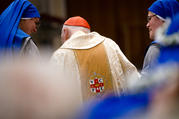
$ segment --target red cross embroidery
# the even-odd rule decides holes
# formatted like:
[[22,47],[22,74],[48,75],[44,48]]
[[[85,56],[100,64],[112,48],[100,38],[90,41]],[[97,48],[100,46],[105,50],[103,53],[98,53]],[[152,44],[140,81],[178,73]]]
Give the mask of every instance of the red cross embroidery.
[[94,83],[90,85],[90,88],[96,90],[93,92],[99,93],[103,91],[104,89],[104,85],[103,80],[102,82],[98,80],[102,80],[102,79],[95,78],[94,81]]

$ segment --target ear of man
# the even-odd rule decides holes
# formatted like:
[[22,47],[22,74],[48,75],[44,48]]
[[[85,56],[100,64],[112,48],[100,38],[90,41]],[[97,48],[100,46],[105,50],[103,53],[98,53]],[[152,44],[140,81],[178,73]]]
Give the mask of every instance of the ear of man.
[[64,36],[65,40],[64,38],[65,41],[69,39],[70,37],[70,32],[68,28],[64,28]]

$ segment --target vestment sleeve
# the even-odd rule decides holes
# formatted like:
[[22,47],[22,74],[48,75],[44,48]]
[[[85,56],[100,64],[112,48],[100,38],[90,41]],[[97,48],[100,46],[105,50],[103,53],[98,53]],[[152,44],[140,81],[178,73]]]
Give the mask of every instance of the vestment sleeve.
[[[127,58],[120,49],[121,48],[117,48],[116,51],[120,60],[121,65],[126,79],[127,81],[127,87],[128,87],[133,83],[137,83],[135,82],[139,81],[140,77],[141,77],[137,69]],[[115,46],[118,47],[120,46]]]
[[113,75],[114,79],[117,79],[117,84],[124,89],[127,89],[131,83],[138,81],[140,79],[140,75],[135,66],[128,60],[119,47],[115,42],[109,39],[106,39],[105,44],[108,55],[111,68],[111,71]]

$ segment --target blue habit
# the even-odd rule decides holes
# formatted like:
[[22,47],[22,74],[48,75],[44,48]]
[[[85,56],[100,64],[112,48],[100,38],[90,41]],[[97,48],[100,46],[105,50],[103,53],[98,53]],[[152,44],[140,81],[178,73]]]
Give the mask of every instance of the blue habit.
[[[167,46],[162,46],[160,49],[161,52],[159,56],[158,61],[159,64],[163,64],[168,62],[172,62],[179,63],[179,43],[177,42],[173,42],[173,43]],[[171,23],[168,28],[166,34],[167,36],[171,36],[175,34],[178,36],[179,36],[179,14],[177,14],[171,21]],[[173,37],[174,39],[175,41],[175,37]],[[170,40],[172,40],[171,38]]]
[[19,28],[19,23],[21,18],[35,18],[35,17],[39,18],[40,16],[40,15],[34,5],[29,2],[30,1],[24,0],[14,0],[8,7],[8,8],[4,10],[2,14],[0,16],[0,49],[1,53],[4,52],[12,53],[12,49],[19,50],[20,50],[21,47],[23,42],[23,39],[30,36],[24,32]]

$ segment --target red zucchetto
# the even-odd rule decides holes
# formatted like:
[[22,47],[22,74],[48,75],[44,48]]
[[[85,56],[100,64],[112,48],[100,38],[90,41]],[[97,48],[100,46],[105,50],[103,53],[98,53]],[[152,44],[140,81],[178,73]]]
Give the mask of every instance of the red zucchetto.
[[75,26],[79,26],[84,27],[90,29],[90,26],[87,21],[83,18],[79,16],[74,16],[76,17],[72,17],[65,21],[64,25]]

